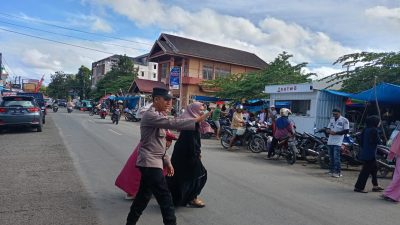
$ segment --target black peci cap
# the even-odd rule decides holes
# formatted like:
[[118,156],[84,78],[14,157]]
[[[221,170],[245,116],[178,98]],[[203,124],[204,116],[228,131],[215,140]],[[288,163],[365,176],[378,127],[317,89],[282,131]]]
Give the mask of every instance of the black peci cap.
[[169,92],[169,90],[162,88],[161,88],[155,87],[157,88],[153,88],[152,96],[154,97],[159,96],[163,97],[164,99],[169,100],[173,98],[173,97]]

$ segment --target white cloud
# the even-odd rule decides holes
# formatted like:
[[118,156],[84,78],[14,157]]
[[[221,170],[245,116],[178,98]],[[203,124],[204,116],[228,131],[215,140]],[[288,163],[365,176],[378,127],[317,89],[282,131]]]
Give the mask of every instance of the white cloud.
[[61,69],[60,64],[60,62],[56,60],[52,60],[52,58],[49,54],[45,54],[34,48],[35,49],[27,49],[22,52],[22,61],[26,66],[30,66],[34,68],[43,69],[59,70]]
[[390,8],[383,6],[375,6],[377,7],[370,8],[365,10],[365,14],[370,17],[377,18],[381,18],[394,20],[398,23],[400,24],[400,8]]
[[98,31],[107,32],[109,32],[107,33],[112,32],[113,29],[112,28],[108,23],[100,18],[96,17],[95,19],[94,17],[94,21],[91,28],[94,31]]
[[[156,26],[169,33],[176,34],[195,39],[221,45],[241,49],[247,51],[254,52],[266,61],[272,61],[281,51],[286,51],[294,55],[294,61],[300,62],[304,61],[311,62],[322,61],[331,63],[341,56],[357,50],[343,46],[338,42],[333,40],[325,33],[312,31],[295,23],[288,23],[282,20],[271,17],[267,17],[257,23],[255,23],[246,18],[222,14],[210,9],[202,9],[195,11],[188,11],[177,6],[170,6],[161,1],[155,0],[146,1],[142,0],[121,1],[105,0],[92,0],[107,7],[111,7],[114,11],[127,17],[139,26]],[[151,16],[145,16],[146,13]]]

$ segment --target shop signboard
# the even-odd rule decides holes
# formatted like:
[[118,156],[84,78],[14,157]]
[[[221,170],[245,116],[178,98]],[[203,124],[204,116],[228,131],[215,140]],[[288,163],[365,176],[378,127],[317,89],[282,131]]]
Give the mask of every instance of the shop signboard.
[[277,85],[265,86],[265,93],[273,94],[278,93],[296,93],[309,92],[313,92],[313,88],[312,84],[306,83],[308,84],[293,84],[281,85]]
[[180,85],[180,81],[181,67],[180,67],[174,66],[176,67],[172,67],[170,73],[170,88],[173,89],[179,89]]

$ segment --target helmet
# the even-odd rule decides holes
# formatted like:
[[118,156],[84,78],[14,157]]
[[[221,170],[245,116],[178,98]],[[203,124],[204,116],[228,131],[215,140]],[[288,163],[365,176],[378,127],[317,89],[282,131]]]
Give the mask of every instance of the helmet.
[[281,108],[280,111],[280,115],[283,116],[290,116],[288,115],[292,113],[291,112],[290,109],[285,108]]
[[124,102],[122,100],[118,100],[118,103],[121,104]]
[[240,104],[236,106],[236,109],[241,109],[242,110],[243,109],[243,105],[240,105]]

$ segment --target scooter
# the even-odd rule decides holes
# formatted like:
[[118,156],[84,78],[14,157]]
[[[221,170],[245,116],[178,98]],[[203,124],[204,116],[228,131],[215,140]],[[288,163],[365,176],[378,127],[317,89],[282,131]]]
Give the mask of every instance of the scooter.
[[127,110],[124,112],[125,120],[127,121],[131,121],[136,122],[140,121],[140,119],[136,117],[136,110]]
[[68,106],[70,107],[67,107],[67,112],[70,113],[73,111],[73,107],[72,106]]
[[100,117],[101,119],[105,119],[107,114],[107,109],[106,108],[102,108],[100,111]]
[[58,110],[58,105],[53,105],[52,108],[53,112],[57,112]]

